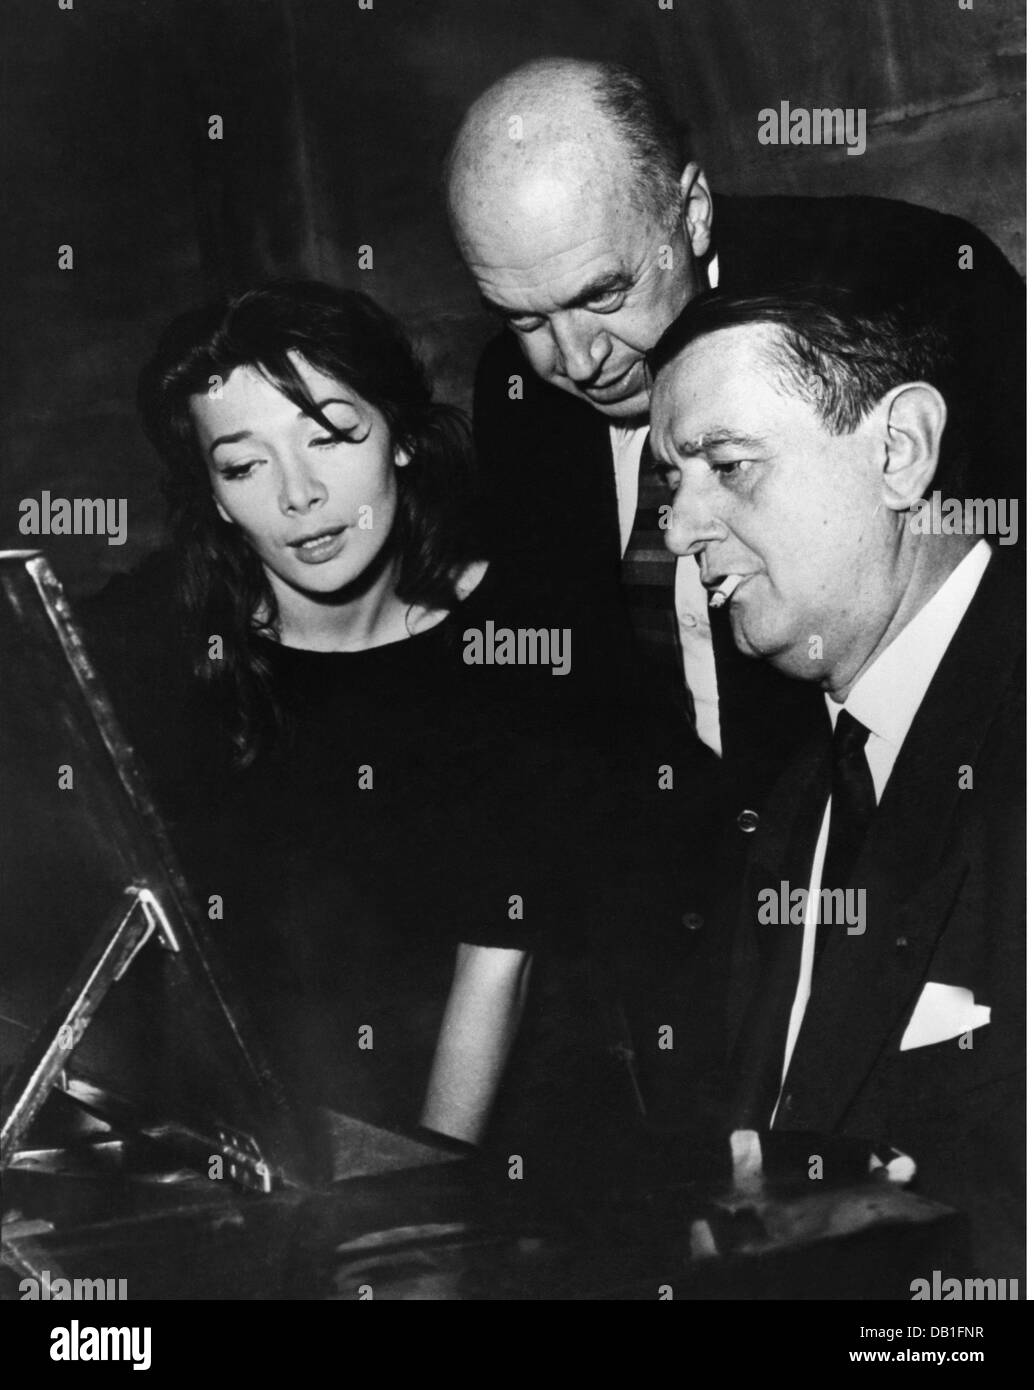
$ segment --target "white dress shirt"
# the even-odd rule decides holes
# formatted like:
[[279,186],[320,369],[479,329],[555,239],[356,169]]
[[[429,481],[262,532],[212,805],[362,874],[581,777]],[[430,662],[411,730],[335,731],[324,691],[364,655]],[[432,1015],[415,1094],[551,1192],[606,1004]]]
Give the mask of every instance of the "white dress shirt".
[[[719,721],[717,676],[708,615],[708,595],[703,586],[695,556],[677,558],[675,569],[675,603],[686,684],[693,698],[697,734],[706,745],[720,755],[721,745]],[[633,528],[638,498],[640,460],[649,430],[648,424],[634,429],[612,424],[610,430],[615,476],[622,556],[627,549]],[[708,266],[709,284],[714,289],[718,282],[718,256]]]
[[[879,805],[898,755],[929,686],[978,587],[992,553],[987,540],[980,540],[967,554],[931,598],[855,683],[841,706],[826,695],[826,704],[833,726],[842,707],[871,732],[864,748]],[[798,983],[788,1028],[782,1074],[785,1081],[810,994],[821,881],[829,830],[831,800],[827,801],[812,863]],[[954,1036],[950,1029],[960,1018],[957,993],[949,996],[949,986],[928,986],[927,1013],[939,1008],[943,1018],[952,1017],[946,1036]],[[979,1005],[959,1032],[990,1020],[990,1011]],[[910,1045],[906,1034],[902,1046]]]

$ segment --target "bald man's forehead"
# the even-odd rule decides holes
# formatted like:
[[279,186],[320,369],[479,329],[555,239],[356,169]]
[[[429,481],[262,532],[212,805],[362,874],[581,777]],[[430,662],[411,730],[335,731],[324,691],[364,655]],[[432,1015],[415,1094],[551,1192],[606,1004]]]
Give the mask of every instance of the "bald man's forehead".
[[472,250],[503,247],[516,236],[525,244],[530,241],[542,250],[562,248],[559,243],[605,237],[617,209],[648,227],[651,219],[633,209],[626,184],[585,167],[565,173],[556,166],[529,164],[509,178],[470,181],[455,205],[454,217],[461,240]]
[[607,131],[594,141],[572,138],[504,140],[483,146],[477,159],[454,167],[450,182],[450,209],[459,230],[468,230],[468,224],[485,216],[498,217],[536,216],[552,204],[577,204],[590,216],[605,210],[616,199],[629,200],[634,186],[634,171],[626,150]]

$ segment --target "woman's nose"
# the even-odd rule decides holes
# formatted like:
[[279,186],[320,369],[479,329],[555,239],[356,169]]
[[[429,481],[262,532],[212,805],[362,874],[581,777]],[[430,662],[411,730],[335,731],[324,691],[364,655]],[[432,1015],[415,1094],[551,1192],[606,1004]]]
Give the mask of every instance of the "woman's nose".
[[284,512],[304,514],[327,499],[327,490],[306,458],[295,455],[284,457],[281,468],[281,507]]

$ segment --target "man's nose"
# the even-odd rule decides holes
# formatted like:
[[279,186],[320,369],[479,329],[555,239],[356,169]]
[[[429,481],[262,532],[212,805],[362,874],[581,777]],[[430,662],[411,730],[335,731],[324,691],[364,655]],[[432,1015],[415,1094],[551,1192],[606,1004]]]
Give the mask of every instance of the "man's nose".
[[564,314],[556,317],[552,322],[552,334],[561,369],[569,380],[578,383],[591,381],[597,374],[610,353],[610,342],[605,330],[597,323],[573,314]]
[[295,452],[284,455],[281,462],[280,507],[287,514],[304,514],[326,501],[327,489],[315,472],[310,462],[303,454]]
[[669,526],[665,530],[665,543],[668,549],[679,556],[697,555],[711,540],[720,539],[726,535],[726,529],[702,490],[694,491],[684,479],[673,499]]

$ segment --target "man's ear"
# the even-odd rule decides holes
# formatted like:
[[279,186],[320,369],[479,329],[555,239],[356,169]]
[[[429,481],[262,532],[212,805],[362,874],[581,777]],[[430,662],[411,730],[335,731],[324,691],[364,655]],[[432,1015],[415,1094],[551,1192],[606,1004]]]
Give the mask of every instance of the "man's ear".
[[882,469],[883,502],[892,511],[905,511],[922,498],[935,477],[939,459],[940,444],[947,419],[947,406],[941,393],[929,383],[919,382],[894,387],[883,399],[881,417],[883,422],[882,439],[884,454]]
[[685,166],[680,178],[681,218],[688,234],[693,255],[698,259],[705,256],[710,246],[713,215],[713,204],[706,176],[699,165],[692,161]]

